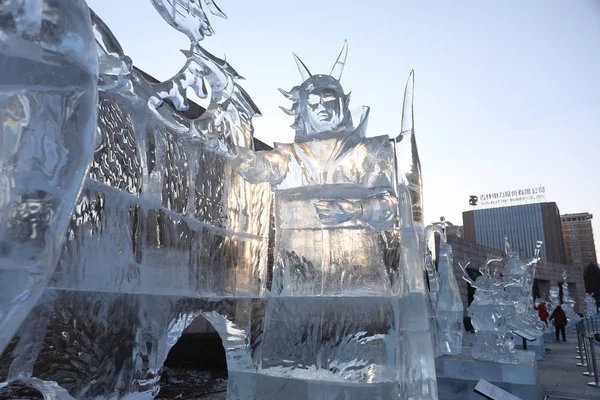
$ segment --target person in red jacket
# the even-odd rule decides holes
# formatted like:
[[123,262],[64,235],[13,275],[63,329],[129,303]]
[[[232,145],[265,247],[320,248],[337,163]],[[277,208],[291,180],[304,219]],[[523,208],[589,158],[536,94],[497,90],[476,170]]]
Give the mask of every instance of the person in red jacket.
[[567,324],[567,318],[565,313],[562,309],[561,306],[557,306],[550,317],[550,321],[554,320],[555,331],[556,335],[556,341],[559,341],[559,332],[562,333],[562,339],[566,342],[565,332],[565,328]]
[[545,304],[545,302],[542,302],[537,306],[534,305],[534,309],[539,311],[538,312],[539,317],[548,327],[548,321],[547,321],[549,314]]

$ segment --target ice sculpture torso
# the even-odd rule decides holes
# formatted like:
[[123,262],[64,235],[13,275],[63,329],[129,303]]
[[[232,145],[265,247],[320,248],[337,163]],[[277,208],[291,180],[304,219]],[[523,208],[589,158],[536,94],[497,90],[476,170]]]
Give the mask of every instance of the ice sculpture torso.
[[289,160],[287,177],[275,189],[275,196],[278,264],[286,265],[281,275],[275,275],[274,287],[281,287],[283,295],[334,295],[356,293],[386,293],[388,287],[379,246],[379,234],[362,219],[353,219],[325,226],[317,214],[317,205],[322,200],[340,198],[352,202],[366,201],[376,193],[393,193],[392,180],[393,151],[388,138],[383,136],[365,139],[357,132],[344,138],[288,144],[276,144],[275,149],[280,151]]

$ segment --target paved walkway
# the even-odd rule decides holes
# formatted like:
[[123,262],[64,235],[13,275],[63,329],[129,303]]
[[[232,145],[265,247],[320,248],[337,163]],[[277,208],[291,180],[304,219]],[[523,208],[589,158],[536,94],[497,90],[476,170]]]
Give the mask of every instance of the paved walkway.
[[[587,367],[579,367],[575,365],[580,361],[575,358],[577,355],[576,347],[577,343],[575,332],[568,332],[567,338],[568,342],[546,342],[546,349],[551,350],[546,352],[546,358],[538,363],[540,377],[541,389],[543,396],[549,395],[548,400],[557,399],[567,399],[600,400],[600,388],[589,386],[586,383],[593,381],[593,378],[582,375],[583,372],[587,371]],[[600,368],[600,358],[598,362]]]

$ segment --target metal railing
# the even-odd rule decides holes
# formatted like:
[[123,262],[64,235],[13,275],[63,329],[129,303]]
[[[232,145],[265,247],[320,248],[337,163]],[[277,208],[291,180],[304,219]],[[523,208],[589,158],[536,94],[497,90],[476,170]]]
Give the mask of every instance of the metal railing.
[[597,363],[596,356],[597,351],[596,347],[600,346],[600,317],[587,317],[582,319],[576,324],[576,328],[578,341],[578,345],[577,349],[578,353],[577,357],[580,361],[577,366],[587,367],[587,371],[582,373],[583,375],[593,377],[595,381],[587,383],[589,386],[600,387],[600,374]]

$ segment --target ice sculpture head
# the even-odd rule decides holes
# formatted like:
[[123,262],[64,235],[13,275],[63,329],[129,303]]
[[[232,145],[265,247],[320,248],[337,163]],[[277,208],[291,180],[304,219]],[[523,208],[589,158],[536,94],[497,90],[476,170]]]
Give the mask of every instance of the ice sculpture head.
[[284,96],[293,102],[291,110],[282,109],[289,115],[296,116],[292,127],[296,130],[295,141],[303,141],[317,139],[325,139],[351,133],[353,129],[352,120],[349,110],[349,103],[350,95],[344,93],[340,80],[347,54],[347,44],[345,41],[344,46],[329,75],[320,74],[312,75],[306,66],[298,57],[294,56],[304,82],[300,86],[296,86],[289,92],[280,89]]

